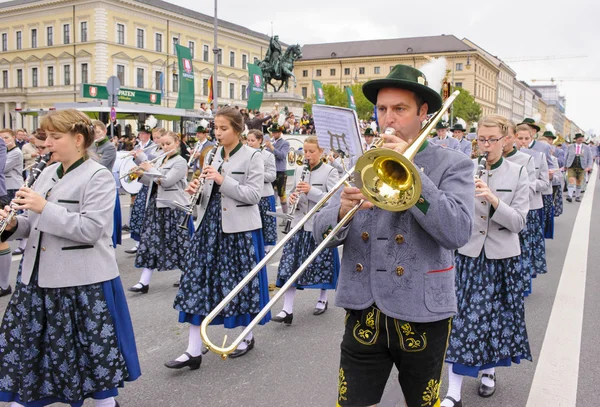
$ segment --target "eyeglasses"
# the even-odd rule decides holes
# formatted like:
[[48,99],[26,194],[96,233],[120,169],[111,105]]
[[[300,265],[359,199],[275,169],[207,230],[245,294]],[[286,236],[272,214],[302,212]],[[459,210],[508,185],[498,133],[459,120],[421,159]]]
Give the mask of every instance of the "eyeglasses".
[[488,139],[480,138],[477,139],[478,143],[483,144],[487,143],[491,145],[494,145],[503,138],[506,136],[503,136],[499,138],[492,138]]

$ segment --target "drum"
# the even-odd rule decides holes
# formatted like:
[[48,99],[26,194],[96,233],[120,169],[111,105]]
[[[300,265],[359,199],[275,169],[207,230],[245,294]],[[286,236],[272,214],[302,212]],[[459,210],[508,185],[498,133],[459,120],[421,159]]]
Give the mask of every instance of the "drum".
[[137,194],[140,190],[142,188],[143,184],[136,180],[129,182],[127,177],[124,176],[129,173],[133,168],[138,167],[134,160],[132,156],[129,156],[124,158],[121,162],[119,169],[119,173],[120,183],[121,187],[128,193],[132,195]]

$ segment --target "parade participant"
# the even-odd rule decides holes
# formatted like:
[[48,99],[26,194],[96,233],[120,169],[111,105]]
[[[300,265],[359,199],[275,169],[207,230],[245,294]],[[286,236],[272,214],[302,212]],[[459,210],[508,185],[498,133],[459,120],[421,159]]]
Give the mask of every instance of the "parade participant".
[[[200,338],[200,325],[204,319],[262,258],[264,253],[260,214],[258,207],[264,182],[264,166],[261,153],[250,147],[241,145],[240,136],[244,127],[242,115],[235,108],[225,107],[218,110],[215,117],[215,135],[220,144],[214,155],[211,165],[205,165],[201,177],[205,179],[198,209],[197,229],[192,238],[187,260],[182,270],[180,286],[173,307],[179,311],[179,323],[190,323],[188,347],[180,357],[165,364],[167,368],[178,369],[188,366],[192,369],[198,369],[202,361],[202,342]],[[248,325],[269,300],[266,267],[259,274],[211,324],[223,325],[229,329]],[[255,340],[251,332],[230,356],[234,358],[242,356],[255,347]],[[186,191],[191,194],[195,193],[200,184],[199,180],[194,180]],[[260,323],[265,325],[270,319],[270,312]]]
[[553,147],[547,140],[547,138],[542,136],[536,141],[541,144],[549,145],[551,149],[551,161],[553,169],[548,169],[550,183],[548,185],[542,192],[543,209],[542,216],[542,221],[544,237],[547,239],[554,239],[554,220],[555,214],[553,190],[554,179],[559,177],[561,173],[558,166],[558,162],[553,153]]
[[193,168],[194,174],[199,174],[204,165],[204,160],[208,152],[211,151],[213,146],[214,146],[214,142],[210,141],[207,137],[209,133],[209,124],[207,120],[202,120],[196,130],[197,143],[201,143],[199,145],[195,146],[194,161],[192,168]]
[[[142,231],[148,195],[148,186],[144,184],[135,197],[135,199],[131,208],[129,227],[130,227],[130,235],[132,239],[136,241],[136,245],[124,252],[130,254],[135,254],[139,248],[140,236]],[[147,161],[148,157],[143,151],[155,144],[150,138],[151,130],[147,125],[140,125],[138,128],[138,138],[139,140],[134,149],[130,154],[138,165],[145,161]]]
[[[14,218],[1,237],[2,241],[22,237],[29,237],[14,293],[6,309],[0,329],[0,337],[5,338],[0,345],[0,401],[13,402],[12,406],[43,406],[59,402],[80,407],[86,398],[94,398],[96,406],[119,406],[115,398],[125,381],[133,381],[141,375],[132,325],[119,274],[115,253],[111,247],[112,217],[114,201],[114,179],[111,171],[87,157],[87,149],[94,141],[92,123],[86,115],[73,109],[50,112],[41,119],[41,127],[47,134],[46,144],[56,163],[43,171],[32,188],[22,187],[16,194],[15,202],[25,213]],[[6,218],[9,207],[0,212],[0,218]]]
[[[520,363],[520,359],[532,360],[525,323],[524,300],[523,294],[524,286],[518,233],[525,228],[529,204],[529,182],[526,169],[522,166],[504,159],[502,155],[508,133],[509,121],[498,115],[490,115],[483,118],[479,123],[477,132],[479,148],[482,153],[488,153],[486,167],[478,170],[475,179],[476,192],[474,196],[475,212],[475,222],[470,241],[458,250],[455,260],[458,311],[453,320],[446,357],[448,365],[449,381],[448,393],[440,406],[445,407],[461,406],[461,387],[464,376],[476,377],[483,372],[478,394],[482,397],[490,397],[496,390],[495,366],[509,366],[513,363]],[[473,161],[481,163],[481,158]]]
[[574,192],[576,202],[581,202],[581,196],[582,184],[585,179],[585,173],[591,172],[593,164],[591,152],[589,146],[583,145],[584,135],[578,132],[574,137],[575,143],[570,145],[567,150],[564,170],[567,171],[568,181],[568,195],[566,199],[568,202],[572,202]]
[[[542,222],[543,206],[542,191],[546,190],[550,184],[548,170],[544,154],[527,148],[531,143],[531,132],[527,129],[517,126],[517,133],[515,143],[520,152],[527,154],[533,157],[535,168],[535,193],[530,192],[529,201],[529,211],[527,215],[527,234],[530,236],[531,240],[525,243],[530,245],[532,252],[531,277],[534,278],[539,274],[543,274],[547,273],[546,253],[543,226]],[[531,284],[526,293],[527,296],[530,292]]]
[[550,145],[542,143],[538,143],[536,140],[537,133],[541,130],[540,126],[536,124],[535,120],[530,118],[525,118],[522,122],[517,125],[517,131],[523,131],[527,130],[530,132],[531,140],[530,145],[526,147],[535,151],[541,152],[545,155],[547,166],[549,170],[554,170],[551,158],[552,154]]
[[4,174],[7,192],[9,201],[13,199],[17,190],[23,185],[24,181],[22,174],[23,174],[23,155],[21,149],[17,147],[15,135],[13,131],[9,129],[0,130],[0,137],[4,140],[7,150],[6,159],[6,163],[4,167]]
[[273,123],[269,130],[273,140],[272,142],[270,139],[265,142],[265,147],[274,154],[276,161],[276,168],[277,174],[275,182],[273,182],[273,186],[279,197],[283,213],[288,213],[286,193],[286,189],[287,177],[286,173],[287,165],[287,157],[290,147],[289,142],[283,139],[282,134],[283,128],[275,123]]
[[[303,149],[305,158],[308,162],[308,174],[305,167],[297,167],[294,178],[294,191],[290,196],[290,205],[297,203],[297,209],[293,215],[292,228],[319,202],[323,195],[331,190],[339,178],[338,171],[333,167],[320,161],[323,150],[319,145],[316,136],[309,136],[304,140]],[[296,290],[305,288],[320,289],[320,293],[313,314],[321,316],[328,308],[327,290],[335,290],[339,273],[339,257],[337,248],[329,248],[318,255],[308,267],[292,287],[285,292],[283,310],[271,320],[275,322],[283,322],[288,325],[292,324],[293,316],[293,306]],[[281,288],[291,276],[310,255],[315,249],[317,245],[313,234],[313,217],[304,224],[302,229],[298,232],[285,244],[279,265],[276,286]]]
[[363,147],[364,151],[368,151],[369,150],[375,146],[375,134],[371,127],[366,127],[363,132],[363,139],[364,137]]
[[[12,288],[9,282],[10,269],[12,260],[11,252],[9,244],[6,242],[0,242],[0,297],[8,295],[12,293]],[[0,133],[0,207],[4,207],[10,203],[10,200],[7,194],[4,172],[3,170],[6,162],[6,145]],[[22,254],[24,250],[20,252]]]
[[247,138],[248,146],[257,150],[260,150],[263,158],[264,166],[264,181],[259,208],[261,217],[263,238],[266,252],[270,246],[275,245],[277,240],[277,229],[276,218],[267,214],[268,211],[276,212],[274,191],[272,183],[276,178],[276,167],[274,155],[263,146],[263,141],[264,137],[262,131],[253,129],[249,131]]
[[[379,403],[394,363],[399,371],[399,382],[408,407],[439,405],[439,387],[451,318],[456,311],[453,260],[453,252],[470,240],[473,217],[473,165],[470,159],[459,152],[439,147],[426,141],[413,159],[423,187],[419,203],[404,212],[393,212],[374,207],[366,201],[349,224],[336,237],[335,244],[343,244],[342,264],[336,295],[336,305],[347,309],[339,373],[338,405],[369,406]],[[388,142],[383,146],[401,153],[417,138],[428,113],[435,113],[443,105],[438,91],[425,86],[426,79],[420,70],[404,65],[396,65],[386,78],[369,81],[362,87],[366,98],[376,106],[381,129],[394,128],[397,135],[381,135]],[[348,211],[365,198],[358,188],[346,187],[315,215],[313,233],[318,244]]]
[[456,123],[452,129],[453,136],[458,142],[458,150],[464,154],[468,157],[471,157],[472,149],[472,145],[471,141],[467,140],[465,137],[465,133],[466,129],[460,123]]
[[21,147],[23,155],[24,165],[24,170],[23,177],[26,178],[29,171],[28,172],[27,168],[31,168],[35,162],[37,157],[39,156],[38,151],[33,141],[35,131],[29,138],[28,142]]
[[[190,231],[180,227],[185,217],[184,210],[171,208],[167,205],[166,200],[171,200],[185,205],[189,200],[184,191],[186,185],[187,163],[179,154],[180,138],[175,132],[167,132],[160,140],[162,151],[168,155],[152,164],[148,162],[141,163],[141,169],[137,172],[140,182],[148,186],[148,200],[142,232],[140,236],[140,244],[136,254],[135,268],[143,268],[139,283],[129,288],[129,291],[147,294],[153,270],[164,271],[182,268],[189,249],[189,241]],[[145,174],[154,167],[163,177],[156,177]]]
[[557,169],[555,171],[551,182],[552,184],[553,194],[554,216],[557,217],[563,213],[563,196],[562,191],[564,184],[564,174],[563,170],[565,158],[564,150],[562,149],[560,144],[555,146],[555,143],[557,136],[551,131],[548,130],[544,132],[543,136],[551,147],[552,159],[554,165]]
[[458,140],[448,136],[447,132],[448,128],[447,124],[439,122],[436,126],[437,137],[436,136],[429,140],[433,144],[435,144],[445,148],[450,148],[456,150],[460,150]]

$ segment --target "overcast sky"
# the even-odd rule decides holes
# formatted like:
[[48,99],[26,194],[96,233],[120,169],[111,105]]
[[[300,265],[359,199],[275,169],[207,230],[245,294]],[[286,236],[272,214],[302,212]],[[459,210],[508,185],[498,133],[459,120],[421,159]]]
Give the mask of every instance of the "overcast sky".
[[[303,44],[452,34],[461,39],[466,37],[499,58],[539,57],[587,55],[587,58],[556,59],[524,62],[508,62],[519,78],[531,84],[548,84],[544,82],[533,83],[532,79],[564,79],[558,86],[567,99],[567,116],[586,131],[593,128],[600,134],[600,124],[595,123],[600,117],[600,29],[600,2],[589,0],[551,1],[543,0],[531,0],[492,2],[477,0],[434,1],[403,1],[381,0],[377,2],[350,0],[315,0],[287,1],[261,0],[257,1],[221,0],[218,4],[218,17],[262,33],[271,35],[271,25],[283,42]],[[214,0],[167,0],[176,4],[213,16]]]

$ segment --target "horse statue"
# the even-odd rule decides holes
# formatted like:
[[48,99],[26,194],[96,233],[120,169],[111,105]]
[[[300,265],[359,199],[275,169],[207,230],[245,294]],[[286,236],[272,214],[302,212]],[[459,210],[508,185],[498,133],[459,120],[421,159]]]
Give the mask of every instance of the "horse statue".
[[[265,87],[265,91],[267,91],[267,85],[271,85],[274,92],[278,92],[283,86],[286,93],[289,87],[288,83],[290,78],[294,78],[294,87],[296,84],[296,76],[293,74],[294,62],[302,57],[301,47],[296,44],[288,47],[285,52],[281,55],[280,50],[271,46],[267,52],[264,60],[259,62],[258,64],[262,71]],[[282,82],[277,86],[272,83],[273,80]],[[272,38],[271,44],[277,39],[277,36]],[[270,51],[273,47],[275,51]]]

